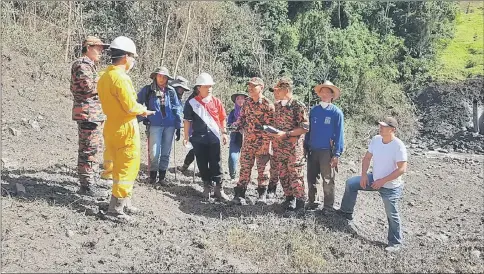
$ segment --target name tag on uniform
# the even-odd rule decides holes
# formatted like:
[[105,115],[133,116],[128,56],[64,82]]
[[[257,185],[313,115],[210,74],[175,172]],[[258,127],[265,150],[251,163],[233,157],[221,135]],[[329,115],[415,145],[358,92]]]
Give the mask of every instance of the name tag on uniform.
[[325,117],[324,124],[330,124],[331,122],[331,117]]

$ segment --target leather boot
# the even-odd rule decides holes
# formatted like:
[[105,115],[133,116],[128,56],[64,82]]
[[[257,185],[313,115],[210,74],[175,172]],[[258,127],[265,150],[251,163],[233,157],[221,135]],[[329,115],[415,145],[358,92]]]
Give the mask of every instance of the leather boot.
[[245,196],[246,191],[246,187],[244,187],[236,186],[235,188],[234,186],[234,191],[235,195],[233,199],[232,198],[232,203],[239,205],[247,205],[246,197]]
[[267,189],[269,188],[260,186],[257,188],[258,196],[257,203],[266,204],[267,204],[266,195],[267,197]]
[[221,182],[217,183],[216,183],[214,191],[214,197],[220,201],[223,202],[229,202],[230,200],[230,199],[224,192],[223,187],[223,183]]
[[123,210],[126,205],[127,201],[130,198],[116,198],[115,196],[111,196],[111,198],[107,213],[107,216],[112,217],[114,221],[130,221],[133,219],[129,215],[125,214]]
[[209,199],[213,196],[212,195],[214,196],[213,189],[213,183],[210,181],[204,181],[203,184],[204,184],[203,197],[207,199]]
[[149,176],[150,176],[149,181],[150,184],[154,184],[156,183],[157,171],[150,171]]
[[162,186],[166,185],[165,176],[166,178],[166,170],[159,170],[159,175],[158,184],[162,185]]

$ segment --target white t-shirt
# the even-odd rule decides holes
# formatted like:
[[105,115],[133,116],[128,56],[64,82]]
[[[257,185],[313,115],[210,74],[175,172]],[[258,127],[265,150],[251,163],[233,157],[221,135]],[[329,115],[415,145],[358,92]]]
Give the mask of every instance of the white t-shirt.
[[[395,137],[390,143],[384,144],[382,136],[377,135],[370,142],[368,151],[373,155],[373,176],[374,180],[378,180],[387,176],[397,169],[397,162],[407,161],[407,153],[406,148],[402,141]],[[396,179],[388,182],[383,185],[384,188],[395,188],[401,186],[403,183],[402,175]]]

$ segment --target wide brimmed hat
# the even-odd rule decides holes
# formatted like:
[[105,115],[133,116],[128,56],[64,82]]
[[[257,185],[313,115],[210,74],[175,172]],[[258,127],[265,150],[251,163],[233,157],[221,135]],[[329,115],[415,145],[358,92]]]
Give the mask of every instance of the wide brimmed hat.
[[169,80],[173,80],[173,76],[172,78],[169,74],[169,70],[165,67],[158,67],[150,74],[150,78],[153,79],[154,79],[158,74],[166,76]]
[[235,103],[236,98],[239,96],[244,96],[246,99],[248,96],[248,95],[241,93],[236,93],[232,95],[231,96],[231,100]]
[[186,90],[190,90],[190,88],[188,86],[188,80],[181,76],[177,76],[175,80],[172,81],[170,85],[175,88],[176,87],[181,87]]
[[334,95],[333,100],[335,100],[339,98],[341,93],[340,89],[331,82],[327,80],[328,81],[325,81],[321,84],[319,84],[314,87],[314,91],[317,92],[322,88],[324,87],[328,88],[332,90]]

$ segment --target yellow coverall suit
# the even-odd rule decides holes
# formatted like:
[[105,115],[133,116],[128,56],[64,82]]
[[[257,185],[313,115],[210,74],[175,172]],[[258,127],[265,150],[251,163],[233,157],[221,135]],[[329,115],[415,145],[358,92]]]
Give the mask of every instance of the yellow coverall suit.
[[[110,152],[105,149],[103,155],[103,170],[101,174],[101,178],[107,180],[112,180],[113,178],[112,174],[113,170],[113,163],[112,156],[108,154]],[[106,68],[98,72],[98,77],[100,78],[106,72],[108,68]]]
[[111,64],[98,81],[98,91],[103,111],[107,117],[105,124],[103,135],[105,140],[106,154],[107,159],[112,159],[113,163],[113,180],[112,195],[117,198],[130,198],[132,193],[134,182],[138,174],[140,163],[140,135],[139,128],[136,116],[146,112],[146,107],[136,102],[137,96],[130,78],[125,71]]

